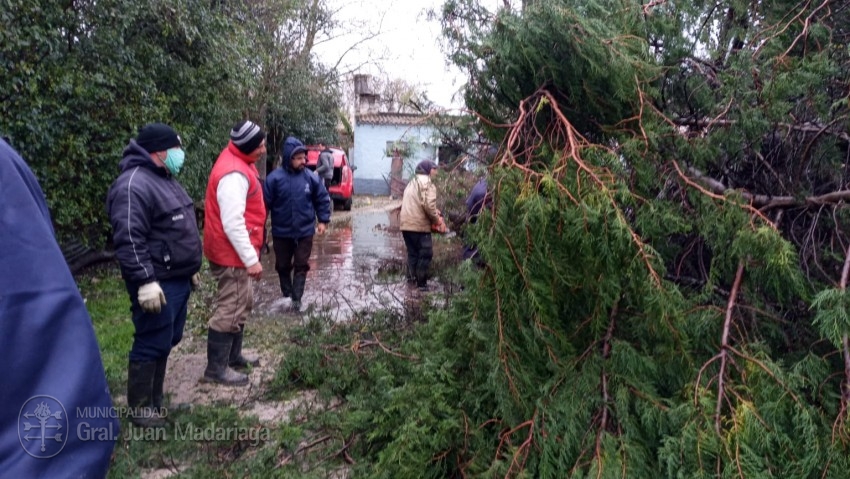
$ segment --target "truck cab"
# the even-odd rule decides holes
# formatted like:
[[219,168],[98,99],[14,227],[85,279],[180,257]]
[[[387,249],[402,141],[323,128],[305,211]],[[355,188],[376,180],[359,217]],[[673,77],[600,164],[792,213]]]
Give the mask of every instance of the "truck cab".
[[[334,167],[333,176],[328,191],[332,200],[333,200],[335,209],[340,208],[346,211],[351,210],[353,193],[353,171],[357,168],[350,165],[346,154],[342,149],[335,147],[328,147],[332,152],[334,160]],[[320,145],[307,145],[307,152],[306,167],[314,171],[316,170],[319,155],[323,149]]]

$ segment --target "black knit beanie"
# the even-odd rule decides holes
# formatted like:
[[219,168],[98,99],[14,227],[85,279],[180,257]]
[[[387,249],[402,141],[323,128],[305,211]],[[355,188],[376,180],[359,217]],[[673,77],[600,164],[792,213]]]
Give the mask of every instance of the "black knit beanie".
[[136,138],[136,143],[142,148],[149,153],[164,151],[172,148],[181,146],[181,139],[174,129],[167,125],[162,123],[150,123],[141,128]]

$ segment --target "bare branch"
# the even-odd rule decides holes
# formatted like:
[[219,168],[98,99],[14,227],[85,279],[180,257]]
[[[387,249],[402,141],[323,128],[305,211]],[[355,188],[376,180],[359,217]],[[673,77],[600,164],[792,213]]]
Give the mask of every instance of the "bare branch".
[[721,341],[720,362],[720,368],[718,380],[718,391],[715,415],[715,429],[717,434],[721,435],[721,416],[723,399],[725,398],[725,378],[729,347],[729,338],[734,309],[736,305],[737,296],[740,288],[744,272],[744,261],[740,260],[738,266],[737,271],[727,305]]
[[[793,196],[777,196],[766,194],[754,194],[741,190],[735,190],[745,199],[749,201],[754,207],[759,207],[761,211],[778,207],[784,207],[803,206],[810,207],[838,203],[850,200],[850,190],[841,190],[828,193],[821,195],[805,197],[801,199]],[[711,191],[717,195],[722,195],[731,189],[721,182],[704,174],[699,170],[693,167],[688,167],[687,171],[695,179],[706,185]],[[722,199],[722,197],[711,195],[717,199]]]
[[648,3],[643,5],[642,8],[644,15],[649,15],[652,8],[665,4],[668,0],[653,0]]
[[[850,142],[850,134],[839,129],[830,129],[818,123],[810,122],[806,122],[801,124],[775,123],[776,126],[790,130],[806,133],[815,133],[819,134],[824,133],[837,137],[845,141]],[[672,120],[676,125],[693,127],[702,129],[714,126],[725,126],[729,127],[738,125],[738,120],[729,120],[717,118],[704,119],[677,118]],[[837,123],[836,120],[831,123]]]
[[[704,194],[714,199],[725,201],[728,199],[727,198],[718,194],[706,190],[692,181],[691,179],[684,174],[676,161],[672,161],[673,165],[680,177],[688,184]],[[742,205],[743,208],[762,219],[767,224],[775,229],[776,227],[774,223],[761,212],[750,205]],[[723,186],[722,183],[707,177],[703,175],[702,178],[698,178],[702,181],[709,183],[709,187],[716,186]],[[689,169],[696,177],[697,173],[702,174],[698,170],[690,168]],[[724,185],[724,188],[721,193],[726,190]],[[747,199],[753,199],[744,197]]]
[[[845,377],[841,392],[841,414],[839,414],[839,418],[845,417],[850,403],[850,337],[845,333],[842,339],[842,345],[844,361],[844,371]],[[845,291],[850,274],[850,247],[848,247],[842,271],[840,283],[840,290]]]

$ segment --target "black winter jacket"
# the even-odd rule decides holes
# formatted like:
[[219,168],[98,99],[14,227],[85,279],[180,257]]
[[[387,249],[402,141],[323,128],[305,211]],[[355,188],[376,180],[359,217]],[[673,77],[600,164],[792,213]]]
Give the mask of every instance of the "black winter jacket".
[[153,281],[181,277],[189,277],[200,270],[202,258],[202,248],[192,200],[181,185],[171,176],[168,170],[155,164],[148,153],[132,140],[123,152],[123,158],[119,165],[121,172],[110,188],[107,197],[107,210],[113,230],[113,241],[123,278],[127,281],[141,285]]

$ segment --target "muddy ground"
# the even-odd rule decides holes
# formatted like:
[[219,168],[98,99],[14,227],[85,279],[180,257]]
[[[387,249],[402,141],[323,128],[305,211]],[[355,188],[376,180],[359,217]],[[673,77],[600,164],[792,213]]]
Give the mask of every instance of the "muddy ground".
[[[352,211],[333,211],[331,223],[325,235],[315,237],[301,315],[289,312],[291,301],[281,297],[273,253],[263,256],[264,276],[254,287],[254,310],[247,324],[244,343],[246,352],[259,355],[262,364],[249,373],[250,385],[246,387],[230,387],[200,383],[206,363],[206,340],[205,325],[192,317],[191,309],[183,341],[171,353],[165,382],[166,406],[173,411],[208,404],[227,404],[236,406],[242,414],[254,416],[271,426],[291,419],[294,411],[304,412],[320,406],[311,392],[304,392],[287,402],[262,401],[266,385],[272,380],[281,361],[277,347],[286,337],[287,328],[302,321],[312,314],[322,314],[330,321],[345,321],[358,312],[380,309],[391,309],[406,315],[417,308],[424,294],[407,284],[401,269],[406,262],[406,252],[398,224],[397,209],[401,201],[378,197],[356,197]],[[145,479],[163,479],[177,474],[185,465],[145,471],[141,476]],[[435,255],[454,255],[457,245],[449,240],[435,243]],[[204,285],[207,295],[197,294],[197,298],[212,298],[214,285]],[[430,290],[439,291],[441,287],[434,279]],[[335,477],[347,477],[346,472],[340,471]],[[125,398],[117,398],[118,403],[126,402]]]
[[[334,211],[330,227],[325,235],[315,237],[301,315],[289,312],[290,300],[281,298],[273,253],[263,256],[264,276],[254,287],[254,311],[246,326],[245,351],[260,355],[262,365],[251,372],[249,387],[229,387],[199,383],[206,364],[206,338],[203,325],[188,326],[184,339],[173,351],[169,360],[165,389],[171,408],[183,408],[201,404],[224,403],[238,405],[246,414],[255,415],[262,421],[276,422],[286,420],[294,407],[312,399],[310,393],[300,396],[288,404],[261,402],[264,386],[273,377],[281,358],[270,352],[285,336],[286,328],[305,319],[308,314],[322,314],[334,321],[345,321],[358,311],[381,309],[393,309],[403,312],[415,307],[421,298],[421,293],[407,284],[401,272],[406,256],[403,240],[398,229],[397,208],[401,201],[378,197],[362,197],[356,199],[352,212]],[[437,242],[435,254],[447,254],[447,250],[457,246],[449,242]],[[441,287],[434,283],[431,290],[437,290]]]

